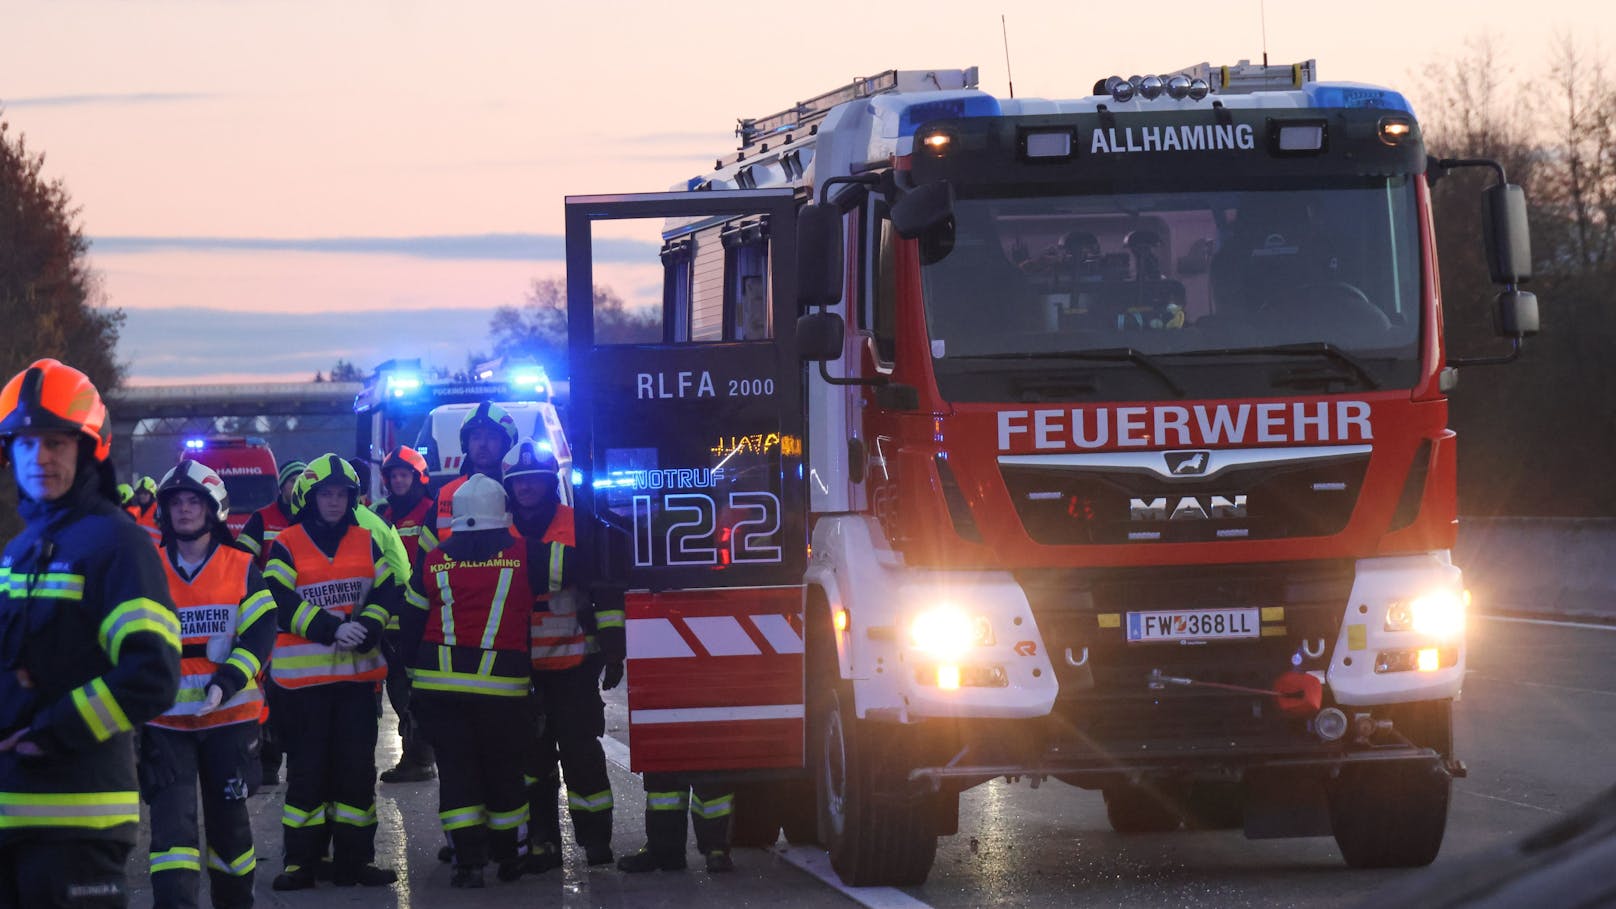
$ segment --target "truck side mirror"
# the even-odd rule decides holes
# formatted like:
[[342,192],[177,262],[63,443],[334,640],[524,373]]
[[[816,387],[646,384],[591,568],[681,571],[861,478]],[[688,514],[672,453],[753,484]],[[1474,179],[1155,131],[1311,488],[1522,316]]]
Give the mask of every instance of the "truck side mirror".
[[1517,290],[1506,290],[1499,293],[1495,299],[1495,331],[1501,338],[1522,339],[1538,334],[1539,329],[1539,315],[1536,295],[1530,292]]
[[840,314],[828,312],[817,312],[800,316],[796,322],[795,336],[800,359],[809,362],[815,361],[822,362],[839,359],[843,352],[845,333],[845,324]]
[[1519,185],[1498,183],[1483,191],[1483,236],[1489,270],[1494,283],[1511,286],[1525,283],[1531,279],[1532,265],[1526,199],[1523,189]]
[[911,239],[925,235],[950,223],[954,213],[955,194],[952,185],[946,181],[919,185],[903,194],[891,207],[890,217],[893,227],[900,236]]
[[[843,292],[843,216],[835,205],[808,203],[799,209],[797,217],[797,245],[798,305],[802,310],[832,306],[840,302]],[[838,340],[837,357],[842,352]]]

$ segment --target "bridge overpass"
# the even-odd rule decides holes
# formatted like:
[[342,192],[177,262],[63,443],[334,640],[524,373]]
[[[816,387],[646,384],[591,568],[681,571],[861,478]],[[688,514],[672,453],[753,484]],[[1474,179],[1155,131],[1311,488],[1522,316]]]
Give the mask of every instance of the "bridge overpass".
[[352,456],[357,437],[353,403],[362,386],[353,382],[307,382],[216,385],[137,386],[120,389],[108,396],[107,403],[113,434],[113,458],[121,481],[138,474],[160,476],[177,460],[186,438],[214,434],[261,436],[271,445],[278,459],[307,459],[329,451]]

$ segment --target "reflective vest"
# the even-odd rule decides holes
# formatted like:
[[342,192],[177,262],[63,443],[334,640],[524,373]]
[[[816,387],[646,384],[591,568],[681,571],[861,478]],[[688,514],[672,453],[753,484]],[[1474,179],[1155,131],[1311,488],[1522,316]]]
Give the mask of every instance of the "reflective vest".
[[[355,525],[348,527],[334,558],[328,557],[316,546],[301,524],[281,532],[278,542],[292,555],[294,576],[292,585],[303,601],[345,620],[361,607],[374,584],[376,565],[372,552],[373,542],[369,532]],[[367,652],[339,650],[335,645],[320,644],[293,633],[283,632],[278,634],[271,662],[271,675],[276,683],[288,689],[343,682],[378,680],[386,677],[385,659],[378,648]]]
[[424,543],[429,551],[436,546],[436,507],[435,500],[423,496],[408,513],[401,516],[395,516],[389,507],[387,518],[404,544],[410,565],[415,565]]
[[577,615],[578,597],[561,592],[564,552],[575,544],[574,514],[571,507],[558,503],[555,514],[540,541],[548,544],[547,588],[535,593],[531,630],[531,665],[534,670],[545,671],[568,669],[580,665],[588,652],[588,643],[584,629]]
[[206,699],[206,687],[220,666],[208,657],[209,641],[222,636],[227,644],[234,641],[242,601],[246,596],[251,554],[224,545],[215,549],[196,576],[188,581],[181,577],[166,554],[162,561],[167,576],[169,590],[177,609],[181,632],[181,678],[176,703],[149,723],[171,729],[186,731],[257,721],[262,708],[263,694],[256,680],[256,659],[249,653],[244,661],[227,646],[214,654],[236,662],[248,680],[247,685],[209,715],[198,716],[196,712]]
[[136,523],[146,531],[150,537],[153,545],[160,545],[161,532],[156,523],[157,508],[155,502],[143,510],[139,510],[137,505]]
[[519,540],[485,560],[457,562],[440,548],[427,555],[421,583],[426,592],[427,619],[422,636],[423,646],[412,677],[415,689],[515,697],[527,695],[531,675],[526,656],[534,595],[528,580],[525,543]]
[[439,543],[449,538],[452,534],[452,501],[454,494],[468,479],[470,475],[462,475],[447,483],[439,490],[436,502],[436,537]]
[[278,501],[272,503],[256,512],[262,523],[262,540],[253,541],[260,547],[255,559],[261,568],[267,565],[272,545],[280,534],[291,526]]

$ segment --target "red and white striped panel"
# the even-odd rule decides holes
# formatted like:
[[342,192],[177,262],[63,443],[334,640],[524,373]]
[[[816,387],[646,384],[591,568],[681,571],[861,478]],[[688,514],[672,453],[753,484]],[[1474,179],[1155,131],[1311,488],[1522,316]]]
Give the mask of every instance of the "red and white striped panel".
[[801,586],[711,589],[629,594],[626,603],[631,769],[655,772],[801,767],[803,762],[804,682]]

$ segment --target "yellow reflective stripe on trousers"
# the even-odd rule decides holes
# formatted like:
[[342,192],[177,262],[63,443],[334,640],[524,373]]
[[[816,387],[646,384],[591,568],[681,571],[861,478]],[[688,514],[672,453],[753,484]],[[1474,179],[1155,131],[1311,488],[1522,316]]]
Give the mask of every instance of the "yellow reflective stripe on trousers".
[[124,640],[131,634],[149,632],[157,635],[177,652],[180,650],[179,627],[178,621],[173,611],[158,602],[142,597],[125,601],[113,609],[100,624],[98,641],[100,646],[114,664],[118,662]]
[[685,811],[689,806],[689,793],[687,789],[682,791],[660,792],[646,791],[647,809],[653,811]]
[[103,678],[98,677],[85,685],[75,689],[70,694],[71,700],[80,717],[98,742],[105,742],[114,735],[132,730],[132,725],[111,692]]
[[483,650],[492,650],[501,622],[510,588],[513,573],[512,569],[506,568],[500,570],[495,591],[481,644]]
[[373,826],[377,824],[377,816],[374,803],[364,809],[338,802],[330,802],[328,806],[330,817],[337,823],[360,827]]
[[530,811],[528,805],[524,804],[520,808],[509,811],[501,812],[491,810],[487,812],[487,824],[491,830],[514,830],[519,829],[530,820]]
[[138,793],[134,791],[86,793],[28,793],[0,792],[0,830],[39,827],[104,829],[126,823],[139,823]]
[[254,848],[250,846],[243,854],[233,861],[226,861],[210,847],[208,851],[207,864],[208,868],[238,877],[243,876],[255,870],[256,860]]
[[197,872],[201,871],[200,851],[194,847],[176,847],[165,851],[150,853],[150,872],[154,874],[165,871],[192,871]]
[[567,793],[569,810],[595,813],[612,810],[614,804],[612,793],[609,789],[604,791],[588,795],[576,792],[568,788]]
[[610,628],[625,628],[625,614],[623,610],[601,610],[596,612],[596,626],[598,630],[604,630]]
[[449,581],[449,574],[445,571],[440,571],[435,574],[435,582],[437,583],[441,602],[440,614],[444,643],[448,645],[456,645],[454,630],[453,613],[454,596]]
[[693,815],[705,819],[711,819],[728,815],[732,813],[733,794],[729,794],[706,801],[692,794],[690,800],[690,810]]
[[481,825],[486,822],[486,814],[484,805],[475,805],[464,807],[439,811],[440,823],[445,832]]
[[290,804],[283,805],[283,815],[282,822],[283,826],[298,829],[322,825],[326,822],[326,807],[323,803],[310,810],[300,809]]

